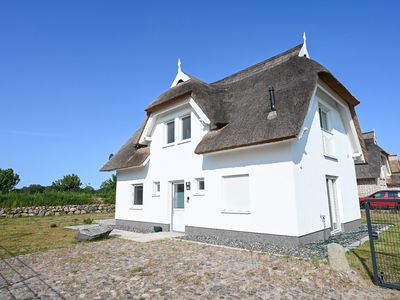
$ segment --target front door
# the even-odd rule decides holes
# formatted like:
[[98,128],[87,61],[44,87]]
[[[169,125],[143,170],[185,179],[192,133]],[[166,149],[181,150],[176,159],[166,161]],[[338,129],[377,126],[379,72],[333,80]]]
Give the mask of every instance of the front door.
[[340,216],[339,206],[337,194],[337,187],[336,178],[334,177],[326,177],[327,192],[328,196],[329,206],[330,215],[331,229],[331,233],[333,234],[341,231],[341,227]]
[[184,191],[184,182],[178,182],[176,183],[172,183],[172,202],[173,206],[172,211],[172,230],[175,231],[185,232],[184,208],[185,204]]

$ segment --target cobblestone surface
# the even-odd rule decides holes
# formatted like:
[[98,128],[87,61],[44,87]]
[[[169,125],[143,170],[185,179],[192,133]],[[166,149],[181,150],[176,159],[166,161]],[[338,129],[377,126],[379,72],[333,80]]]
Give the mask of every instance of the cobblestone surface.
[[296,299],[300,298],[313,299],[400,299],[400,292],[378,288],[355,273],[347,274],[334,272],[326,263],[279,256],[263,253],[210,246],[181,240],[166,240],[144,243],[115,239],[103,241],[79,244],[66,248],[1,260],[0,271],[0,299],[63,299],[199,299]]

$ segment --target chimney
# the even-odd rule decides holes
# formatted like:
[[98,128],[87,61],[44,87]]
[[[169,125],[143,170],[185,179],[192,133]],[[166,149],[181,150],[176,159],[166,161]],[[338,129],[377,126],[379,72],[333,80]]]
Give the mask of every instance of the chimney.
[[275,97],[274,88],[272,87],[269,88],[269,92],[271,107],[271,111],[276,111],[276,110],[275,103],[276,105]]

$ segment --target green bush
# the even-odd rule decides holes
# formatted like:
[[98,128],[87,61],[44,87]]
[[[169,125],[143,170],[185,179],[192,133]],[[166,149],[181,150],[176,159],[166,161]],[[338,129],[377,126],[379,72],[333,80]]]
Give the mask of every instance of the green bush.
[[84,224],[92,224],[93,222],[94,221],[90,218],[87,218],[83,220]]
[[68,174],[70,175],[65,175],[62,179],[56,180],[56,181],[52,183],[51,188],[52,189],[56,191],[61,191],[76,192],[80,191],[82,183],[78,175],[74,174]]

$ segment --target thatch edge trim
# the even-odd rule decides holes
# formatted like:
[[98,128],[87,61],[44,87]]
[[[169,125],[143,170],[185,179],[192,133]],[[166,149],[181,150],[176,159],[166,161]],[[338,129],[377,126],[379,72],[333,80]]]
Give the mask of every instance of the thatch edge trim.
[[216,150],[203,151],[199,151],[195,150],[195,154],[207,154],[220,152],[225,151],[233,150],[241,148],[245,148],[255,146],[273,143],[276,143],[297,139],[297,134],[293,136],[286,137],[280,138],[267,140],[251,143],[226,147],[221,148]]

